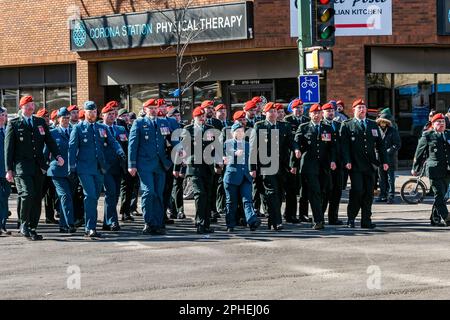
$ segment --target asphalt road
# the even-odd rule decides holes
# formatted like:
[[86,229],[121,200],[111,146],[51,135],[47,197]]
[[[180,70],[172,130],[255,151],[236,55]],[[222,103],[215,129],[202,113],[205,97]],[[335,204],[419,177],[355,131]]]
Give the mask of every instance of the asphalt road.
[[[234,234],[227,234],[223,217],[217,225],[217,232],[207,237],[195,233],[193,222],[193,201],[186,203],[188,217],[169,226],[167,236],[141,236],[142,222],[141,216],[133,223],[122,224],[123,230],[116,233],[106,232],[101,240],[84,239],[81,229],[75,236],[58,234],[58,226],[41,224],[39,228],[46,240],[38,242],[30,242],[14,233],[9,237],[0,237],[0,290],[2,299],[222,299],[447,299],[450,294],[449,266],[450,258],[450,229],[430,227],[428,219],[432,203],[428,200],[422,205],[392,204],[374,204],[373,219],[377,226],[375,230],[360,230],[358,221],[356,230],[343,227],[328,227],[323,231],[314,231],[309,224],[285,224],[286,229],[280,232],[266,230],[266,218],[262,228],[254,232],[239,227]],[[345,219],[346,203],[344,198],[340,213],[341,218]],[[11,209],[15,212],[15,199],[11,198]],[[14,216],[9,224],[11,230],[15,224]],[[406,178],[401,176],[398,185]]]

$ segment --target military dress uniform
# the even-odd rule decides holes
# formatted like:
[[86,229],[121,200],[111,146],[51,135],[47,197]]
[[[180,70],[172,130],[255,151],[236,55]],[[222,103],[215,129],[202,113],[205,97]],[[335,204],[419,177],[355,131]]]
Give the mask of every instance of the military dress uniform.
[[[69,175],[69,143],[71,130],[70,126],[67,128],[57,127],[49,132],[55,140],[58,146],[64,161],[64,165],[60,167],[55,160],[51,161],[46,175],[51,178],[56,190],[59,201],[60,211],[61,212],[59,222],[60,232],[72,233],[76,231],[74,224],[74,213],[73,198],[72,194],[74,193],[78,178]],[[47,148],[44,152],[48,155],[49,151]]]
[[[214,232],[214,229],[210,227],[211,219],[212,195],[215,190],[213,190],[214,176],[214,164],[206,163],[202,157],[204,152],[207,147],[211,148],[209,145],[214,142],[214,134],[207,131],[215,128],[206,124],[200,126],[194,123],[186,126],[183,130],[180,139],[181,141],[179,145],[187,154],[185,161],[187,166],[186,171],[186,177],[190,177],[194,193],[195,207],[195,220],[198,234]],[[177,152],[175,171],[180,172],[181,168],[179,156],[180,152]],[[196,107],[194,114],[198,109]]]
[[330,177],[330,166],[332,162],[336,162],[336,151],[332,136],[333,128],[322,122],[318,124],[311,122],[300,125],[296,133],[295,140],[302,154],[300,162],[300,172],[303,177],[306,184],[302,187],[307,189],[307,196],[312,209],[314,225],[318,229],[323,228],[324,222],[324,213],[322,209],[326,193],[329,189]]
[[42,190],[45,177],[45,173],[48,168],[47,162],[44,157],[44,145],[46,145],[55,158],[60,157],[60,152],[54,139],[49,132],[49,128],[43,118],[32,116],[27,119],[22,115],[8,122],[5,140],[5,151],[6,171],[12,170],[15,174],[15,181],[20,199],[21,209],[20,207],[21,234],[33,240],[40,240],[42,237],[36,234],[36,229],[39,221],[41,210]]
[[426,165],[426,173],[429,178],[434,195],[434,202],[432,212],[430,219],[432,225],[443,225],[441,219],[447,222],[448,220],[448,211],[445,199],[446,194],[448,190],[448,186],[450,182],[450,132],[447,130],[442,133],[436,132],[434,129],[423,133],[421,138],[419,140],[414,159],[413,168],[414,172],[420,172],[424,165]]
[[157,118],[152,119],[146,116],[134,121],[130,133],[128,148],[128,167],[137,169],[141,183],[142,196],[141,200],[145,226],[143,230],[144,234],[160,235],[165,234],[164,223],[164,193],[166,172],[171,167],[172,161],[167,157],[166,147],[167,139],[165,133],[170,131],[166,121]]
[[[290,173],[290,168],[294,167],[292,160],[292,153],[294,150],[294,143],[291,128],[282,123],[276,122],[273,124],[266,119],[255,124],[255,126],[250,138],[251,153],[250,164],[250,171],[257,171],[257,176],[261,174],[263,202],[267,203],[269,217],[268,224],[269,229],[273,228],[278,231],[283,229],[281,217],[281,192],[284,176]],[[267,163],[263,163],[261,156],[266,156],[271,160]],[[275,143],[274,150],[275,154],[272,156],[272,138]],[[260,150],[267,147],[267,156]],[[277,156],[277,160],[272,158]],[[278,162],[278,168],[275,167]],[[273,169],[279,169],[274,171]]]
[[[117,205],[119,200],[121,181],[123,176],[127,170],[126,164],[116,153],[115,146],[107,143],[105,150],[105,158],[108,163],[108,168],[104,176],[105,203],[104,210],[103,229],[109,231],[117,231],[120,229],[118,219]],[[107,126],[110,133],[117,141],[121,145],[122,150],[126,150],[127,147],[128,137],[127,133],[124,127],[112,124],[112,126]]]
[[367,119],[363,120],[355,118],[343,122],[341,129],[341,135],[343,158],[344,164],[351,163],[352,167],[350,171],[351,187],[347,209],[348,221],[348,226],[355,227],[355,219],[358,213],[361,209],[361,227],[366,228],[371,228],[375,227],[371,221],[374,184],[375,184],[375,175],[379,165],[385,164],[386,152],[382,143],[381,133],[375,121]]
[[[85,222],[85,234],[90,237],[95,237],[99,235],[96,231],[97,217],[97,208],[98,202],[104,181],[104,176],[109,168],[108,159],[106,159],[106,149],[108,145],[112,146],[116,154],[125,162],[125,154],[118,142],[111,134],[106,125],[99,123],[91,123],[85,120],[73,127],[70,138],[69,145],[69,169],[71,173],[77,173],[83,188],[84,196]],[[85,102],[85,109],[97,107]]]
[[[0,179],[0,234],[4,233],[8,233],[6,228],[6,224],[8,217],[8,199],[11,192],[11,188],[9,183],[5,177],[6,172],[5,161],[5,150],[4,146],[5,138],[5,128],[1,127],[0,130],[0,170],[1,174]],[[6,109],[0,108],[0,113],[6,112]]]
[[332,131],[332,137],[334,146],[335,144],[336,155],[335,159],[336,165],[336,169],[331,171],[331,176],[329,192],[324,193],[324,198],[323,211],[325,212],[328,206],[328,224],[333,225],[340,225],[343,223],[338,219],[339,207],[342,195],[343,183],[344,169],[344,165],[342,157],[342,144],[340,134],[341,123],[334,120],[330,121],[324,118],[324,123],[331,127]]
[[[293,222],[295,223],[299,221],[296,217],[297,215],[297,195],[299,194],[301,187],[301,175],[299,169],[295,175],[288,175],[285,181],[286,203],[285,207],[284,216],[287,222]],[[292,114],[285,116],[284,121],[288,122],[292,129],[293,135],[295,135],[298,129],[301,124],[307,123],[311,120],[304,115],[297,117]],[[308,201],[306,197],[301,197],[300,201],[304,201],[299,203],[299,212],[307,216],[308,214]],[[306,203],[306,210],[300,210],[300,204],[304,202]]]

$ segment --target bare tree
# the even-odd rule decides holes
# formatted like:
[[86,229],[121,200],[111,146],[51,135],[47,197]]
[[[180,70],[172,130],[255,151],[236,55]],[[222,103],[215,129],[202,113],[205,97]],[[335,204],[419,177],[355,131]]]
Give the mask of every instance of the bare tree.
[[194,86],[195,83],[209,77],[210,72],[203,73],[201,67],[206,58],[186,54],[187,49],[204,30],[184,27],[187,18],[189,18],[188,12],[193,6],[194,0],[156,0],[150,1],[154,5],[161,5],[165,8],[158,11],[164,16],[166,20],[171,26],[171,32],[167,38],[167,46],[163,47],[163,51],[173,49],[175,52],[175,73],[177,80],[177,86],[178,100],[181,113],[182,99],[184,93]]

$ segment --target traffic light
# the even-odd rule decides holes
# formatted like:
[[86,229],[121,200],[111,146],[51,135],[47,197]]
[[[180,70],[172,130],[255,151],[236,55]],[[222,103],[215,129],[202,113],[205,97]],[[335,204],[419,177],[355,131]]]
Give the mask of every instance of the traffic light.
[[311,21],[312,19],[312,42],[313,46],[332,47],[335,43],[335,18],[334,20],[335,13],[334,4],[334,0],[312,0]]

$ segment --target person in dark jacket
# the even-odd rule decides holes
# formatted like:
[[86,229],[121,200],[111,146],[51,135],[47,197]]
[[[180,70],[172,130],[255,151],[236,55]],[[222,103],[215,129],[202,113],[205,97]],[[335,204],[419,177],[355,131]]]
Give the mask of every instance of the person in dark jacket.
[[395,168],[397,153],[401,146],[401,141],[398,130],[394,127],[386,114],[382,114],[376,121],[380,129],[382,139],[385,150],[386,148],[387,159],[386,161],[390,168],[386,172],[379,167],[378,171],[380,182],[380,194],[376,201],[377,202],[386,202],[390,204],[394,203],[395,189]]

